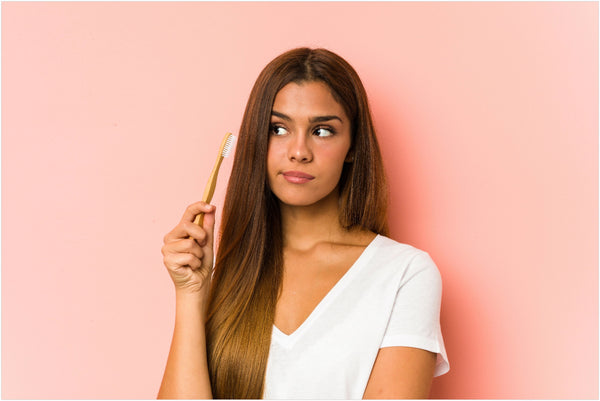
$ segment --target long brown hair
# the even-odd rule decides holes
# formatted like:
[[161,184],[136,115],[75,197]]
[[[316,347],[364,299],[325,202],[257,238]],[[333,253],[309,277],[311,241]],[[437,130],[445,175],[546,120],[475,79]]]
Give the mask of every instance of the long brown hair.
[[262,398],[264,381],[276,306],[283,276],[283,245],[279,204],[269,188],[266,171],[266,161],[271,113],[276,94],[290,82],[320,81],[328,85],[334,97],[343,107],[351,122],[352,130],[352,160],[345,164],[340,181],[340,223],[346,228],[361,227],[384,235],[388,234],[387,217],[387,190],[382,162],[365,91],[358,75],[348,63],[336,54],[324,49],[297,48],[282,54],[269,63],[260,74],[250,94],[239,132],[239,136],[223,209],[220,238],[211,288],[206,327],[209,369],[214,398]]

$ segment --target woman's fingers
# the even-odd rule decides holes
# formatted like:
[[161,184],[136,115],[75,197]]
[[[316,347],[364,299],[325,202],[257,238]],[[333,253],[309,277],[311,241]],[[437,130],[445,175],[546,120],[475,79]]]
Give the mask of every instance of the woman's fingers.
[[202,201],[198,201],[188,206],[182,217],[182,221],[189,221],[193,222],[196,216],[200,213],[210,213],[215,210],[215,206],[206,203]]
[[212,232],[208,233],[201,227],[193,223],[196,216],[201,212],[205,212],[205,219],[208,218],[209,222],[204,222],[202,226],[209,228],[211,232],[214,227],[214,215],[215,207],[201,201],[193,204],[188,207],[178,225],[164,237],[164,243],[167,243],[179,240],[185,238],[191,237],[197,240],[199,244],[203,244],[209,234],[212,238]]
[[166,262],[172,265],[175,269],[183,267],[188,267],[194,270],[199,270],[202,266],[202,260],[194,255],[189,253],[175,253],[165,258]]
[[[209,281],[213,265],[213,235],[215,220],[215,207],[204,202],[197,202],[187,207],[182,218],[175,228],[164,237],[164,244],[162,248],[163,260],[174,282],[176,288],[195,291],[199,291],[203,288],[207,288],[205,284]],[[202,227],[193,222],[199,213],[205,213]]]
[[168,256],[169,254],[182,253],[189,253],[200,259],[205,255],[202,249],[194,239],[190,238],[188,239],[183,239],[176,241],[171,242],[163,247],[162,251],[164,256]]
[[205,241],[205,245],[202,245],[202,242],[198,242],[203,246],[209,246],[212,250],[213,246],[214,231],[215,219],[215,212],[213,208],[213,211],[205,214],[203,222],[203,230],[206,235],[201,241]]
[[191,237],[192,238],[198,240],[198,243],[202,243],[206,239],[207,235],[203,228],[191,222],[187,221],[182,221],[170,232],[164,237],[164,243],[169,243],[177,241]]

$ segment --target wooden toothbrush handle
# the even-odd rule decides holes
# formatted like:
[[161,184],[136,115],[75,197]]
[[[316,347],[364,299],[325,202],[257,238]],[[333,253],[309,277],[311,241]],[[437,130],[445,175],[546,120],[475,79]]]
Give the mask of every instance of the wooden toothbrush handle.
[[[210,176],[203,195],[202,201],[209,203],[212,199],[216,186],[217,177],[219,169],[223,159],[223,155],[219,155]],[[204,213],[200,213],[195,217],[194,224],[200,225],[201,227],[203,223]]]

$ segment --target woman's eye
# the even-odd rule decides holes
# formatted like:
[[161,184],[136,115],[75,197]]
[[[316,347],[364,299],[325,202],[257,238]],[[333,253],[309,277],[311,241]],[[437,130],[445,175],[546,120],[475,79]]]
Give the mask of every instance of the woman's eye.
[[279,136],[284,135],[288,132],[287,131],[284,127],[280,126],[272,125],[271,128],[271,133],[274,135]]
[[324,127],[318,127],[314,132],[314,134],[320,137],[327,137],[332,135],[335,133],[332,129]]

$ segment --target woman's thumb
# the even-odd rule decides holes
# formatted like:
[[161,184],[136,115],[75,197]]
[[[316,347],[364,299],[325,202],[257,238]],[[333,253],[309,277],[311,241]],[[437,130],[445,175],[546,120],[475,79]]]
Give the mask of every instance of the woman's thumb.
[[207,244],[208,246],[209,244],[212,249],[214,236],[215,217],[215,213],[216,209],[215,210],[213,206],[213,210],[209,213],[205,213],[202,226],[203,224],[203,229],[206,231],[207,235]]

